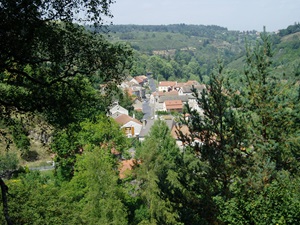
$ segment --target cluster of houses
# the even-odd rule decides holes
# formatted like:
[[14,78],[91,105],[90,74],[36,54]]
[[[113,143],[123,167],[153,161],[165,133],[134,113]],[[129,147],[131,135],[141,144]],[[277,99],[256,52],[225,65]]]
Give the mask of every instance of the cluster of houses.
[[[181,113],[186,103],[189,107],[201,113],[201,110],[198,106],[192,90],[194,89],[200,93],[205,89],[205,85],[200,84],[196,81],[188,81],[184,83],[173,81],[160,81],[156,91],[147,96],[149,99],[149,103],[154,109],[154,111],[176,112]],[[120,126],[120,127],[128,138],[134,137],[139,139],[139,141],[143,141],[144,139],[149,133],[157,117],[156,116],[140,121],[133,116],[129,116],[128,110],[119,105],[116,101],[111,107],[109,111],[109,116],[113,118]],[[130,95],[135,96],[136,102],[140,102],[146,98],[146,90],[145,86],[149,85],[147,76],[137,76],[139,77],[129,78],[120,85],[120,88],[127,92]],[[178,146],[182,148],[184,144],[179,139],[177,135],[177,130],[178,128],[173,118],[169,117],[164,119],[171,132],[171,134],[174,138]],[[121,160],[120,173],[121,178],[125,177],[126,171],[131,169],[134,164],[134,159],[124,160]],[[182,133],[188,134],[189,132],[187,127],[184,126],[180,128]],[[135,106],[135,110],[142,110],[141,103],[140,106]]]
[[[185,104],[188,104],[190,108],[196,110],[200,113],[202,113],[200,108],[199,108],[192,90],[194,89],[200,93],[205,89],[205,85],[200,84],[196,81],[191,80],[183,83],[172,81],[163,81],[159,82],[157,90],[148,96],[150,97],[149,104],[157,111],[175,112],[182,113]],[[108,114],[118,123],[128,138],[135,137],[142,141],[149,132],[157,116],[139,121],[133,116],[129,116],[128,111],[117,103],[116,101],[111,107]],[[139,101],[145,98],[145,86],[148,85],[148,80],[147,76],[138,76],[133,78],[131,77],[124,81],[120,86],[123,90],[136,97],[137,101]],[[175,129],[175,123],[171,116],[171,118],[165,120],[175,139],[177,139],[176,131],[171,131]],[[136,110],[141,110],[141,106],[139,107],[135,107]]]
[[146,95],[146,90],[145,86],[149,85],[148,84],[148,80],[147,76],[143,75],[134,77],[129,76],[124,82],[121,83],[120,88],[125,91],[130,95],[137,97],[139,99],[144,99]]
[[158,86],[158,90],[151,95],[150,99],[150,103],[154,105],[156,111],[177,112],[182,113],[185,104],[188,104],[190,108],[196,110],[201,114],[201,109],[199,108],[195,97],[192,90],[195,89],[200,94],[205,88],[205,84],[199,84],[197,81],[191,80],[184,83],[176,82],[178,81],[163,81],[159,82]]

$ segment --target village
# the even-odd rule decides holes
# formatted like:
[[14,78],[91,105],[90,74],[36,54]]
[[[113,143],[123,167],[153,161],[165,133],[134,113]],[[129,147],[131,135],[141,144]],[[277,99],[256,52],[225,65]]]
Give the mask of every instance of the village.
[[[192,90],[195,89],[200,94],[205,89],[205,85],[194,80],[190,80],[186,82],[166,81],[155,82],[150,73],[148,76],[144,75],[133,77],[128,77],[125,81],[121,83],[120,88],[125,92],[134,97],[135,101],[133,106],[136,111],[142,111],[144,115],[143,119],[141,121],[135,118],[135,116],[129,116],[128,110],[120,106],[117,101],[112,105],[109,111],[109,116],[113,118],[120,126],[128,138],[136,138],[140,141],[143,141],[148,134],[152,126],[157,119],[165,120],[177,144],[181,148],[183,148],[183,143],[178,138],[176,132],[177,127],[176,124],[176,119],[173,115],[179,115],[183,113],[185,105],[187,105],[192,109],[202,114],[202,110],[199,108]],[[188,129],[185,127],[181,127],[183,132],[187,133]]]
[[[176,141],[177,146],[182,150],[184,147],[184,143],[178,138],[178,129],[185,135],[189,134],[188,126],[178,126],[178,122],[174,115],[183,115],[185,105],[188,105],[192,110],[196,110],[199,114],[203,113],[197,102],[192,90],[195,89],[200,94],[205,89],[205,85],[193,80],[188,80],[187,82],[167,81],[162,81],[158,82],[154,80],[151,74],[133,77],[129,76],[126,80],[119,85],[123,92],[127,92],[134,100],[134,110],[143,112],[144,115],[142,120],[138,120],[135,116],[136,115],[130,116],[128,110],[118,104],[118,102],[114,102],[110,107],[108,115],[115,120],[128,138],[134,138],[142,142],[149,133],[155,121],[159,119],[165,121],[171,133],[171,135]],[[125,158],[118,152],[112,152],[120,159],[119,174],[121,180],[129,175],[132,168],[137,162],[135,158],[135,148],[133,147],[129,150],[131,158]]]

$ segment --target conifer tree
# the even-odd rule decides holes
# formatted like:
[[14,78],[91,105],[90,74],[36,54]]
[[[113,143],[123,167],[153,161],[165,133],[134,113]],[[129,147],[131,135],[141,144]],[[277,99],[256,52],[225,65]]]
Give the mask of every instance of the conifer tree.
[[189,127],[190,134],[187,136],[179,132],[182,140],[190,145],[194,152],[195,161],[200,165],[195,172],[200,175],[193,177],[198,180],[192,181],[199,186],[192,189],[198,192],[199,200],[205,201],[205,203],[201,202],[198,207],[200,207],[207,212],[202,215],[205,224],[210,224],[218,221],[217,216],[219,212],[218,206],[215,202],[214,198],[220,196],[224,199],[228,199],[232,194],[230,190],[230,184],[236,180],[242,173],[242,168],[247,162],[249,154],[245,151],[248,146],[246,141],[247,135],[246,128],[239,109],[234,107],[232,99],[235,94],[229,92],[225,85],[227,84],[223,74],[223,66],[220,62],[218,67],[211,75],[210,80],[203,92],[199,93],[194,89],[194,94],[197,100],[198,105],[203,111],[203,115],[198,112],[187,107],[187,113],[190,115],[188,121],[184,118],[180,121]]
[[157,224],[179,224],[179,217],[174,200],[176,196],[177,189],[176,185],[178,172],[176,168],[178,167],[180,159],[179,149],[176,145],[175,141],[171,136],[170,131],[165,122],[157,120],[151,129],[149,136],[147,136],[141,146],[137,151],[137,157],[141,162],[137,169],[137,179],[140,183],[140,194],[148,210],[149,217],[144,219],[144,223]]

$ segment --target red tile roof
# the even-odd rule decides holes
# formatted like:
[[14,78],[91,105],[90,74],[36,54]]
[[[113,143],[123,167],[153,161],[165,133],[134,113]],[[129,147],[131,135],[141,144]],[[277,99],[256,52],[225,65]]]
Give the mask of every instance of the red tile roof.
[[190,80],[186,82],[185,85],[199,85],[199,82],[195,80]]
[[170,86],[171,87],[176,85],[178,83],[175,81],[160,81],[159,84],[159,86],[165,86],[169,87]]
[[171,131],[171,134],[173,138],[178,139],[179,137],[178,138],[177,132],[180,132],[178,131],[182,132],[183,135],[190,135],[190,133],[189,129],[187,125],[183,125],[179,127],[176,126],[175,125]]
[[125,178],[128,173],[128,171],[132,170],[132,167],[136,164],[136,160],[132,159],[128,159],[130,160],[125,160],[121,161],[119,168],[119,176],[121,179]]
[[141,83],[144,81],[141,77],[135,77],[134,79],[140,84]]
[[181,109],[183,108],[183,104],[181,100],[166,100],[165,103],[167,111],[169,109]]
[[123,125],[131,121],[135,122],[141,125],[143,124],[138,120],[131,117],[125,114],[123,114],[121,115],[116,118],[115,119],[115,120],[118,124]]

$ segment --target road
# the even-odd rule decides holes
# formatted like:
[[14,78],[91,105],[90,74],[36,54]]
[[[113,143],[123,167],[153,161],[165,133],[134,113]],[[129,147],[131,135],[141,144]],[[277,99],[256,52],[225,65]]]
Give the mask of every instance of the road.
[[149,86],[152,93],[156,91],[156,86],[153,78],[149,75],[147,76],[149,81]]
[[44,166],[40,167],[33,167],[29,168],[29,170],[34,171],[34,170],[43,171],[54,170],[55,168],[55,166]]
[[[144,114],[143,119],[149,119],[153,117],[154,115],[153,116],[154,111],[152,107],[151,107],[149,103],[149,99],[145,99],[143,103],[142,108]],[[151,92],[152,93],[156,91],[156,86],[154,81],[152,77],[153,76],[148,75],[149,85]]]

